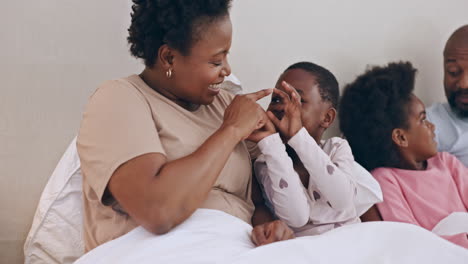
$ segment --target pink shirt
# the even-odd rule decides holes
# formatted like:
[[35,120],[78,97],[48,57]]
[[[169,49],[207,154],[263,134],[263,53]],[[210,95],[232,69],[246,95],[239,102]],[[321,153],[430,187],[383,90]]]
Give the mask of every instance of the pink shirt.
[[[468,212],[468,170],[462,163],[449,153],[441,152],[429,159],[427,169],[423,171],[411,170],[406,170],[394,168],[378,168],[372,171],[373,175],[381,185],[384,201],[377,205],[383,219],[387,221],[405,222],[417,225],[427,229],[432,230],[438,222],[453,212]],[[462,233],[456,235],[443,237],[468,249],[468,238],[466,233]]]

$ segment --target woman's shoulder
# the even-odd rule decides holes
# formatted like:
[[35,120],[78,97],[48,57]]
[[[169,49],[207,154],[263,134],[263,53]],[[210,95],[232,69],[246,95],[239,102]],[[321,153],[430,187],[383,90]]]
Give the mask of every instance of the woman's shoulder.
[[107,80],[103,82],[99,85],[91,96],[92,97],[96,96],[96,94],[104,94],[108,95],[117,94],[135,94],[135,88],[129,80],[130,77],[126,77],[124,78],[109,80]]
[[115,112],[115,109],[119,109],[136,110],[140,109],[146,112],[150,109],[148,102],[143,94],[125,78],[105,81],[99,85],[89,98],[85,108],[85,113],[106,113],[111,114]]
[[90,98],[92,100],[101,99],[101,98],[108,101],[112,101],[114,98],[119,99],[125,99],[125,101],[130,101],[134,99],[139,99],[138,101],[144,102],[144,96],[138,87],[134,82],[132,82],[133,75],[128,77],[118,79],[110,80],[105,81],[99,85]]

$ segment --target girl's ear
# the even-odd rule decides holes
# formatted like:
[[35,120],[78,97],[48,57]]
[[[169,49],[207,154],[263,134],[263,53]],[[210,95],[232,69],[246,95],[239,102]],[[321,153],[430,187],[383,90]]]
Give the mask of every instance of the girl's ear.
[[409,144],[408,139],[404,130],[400,128],[394,128],[392,132],[392,139],[395,144],[400,147],[404,148],[408,147]]
[[325,113],[324,117],[321,123],[321,127],[325,129],[329,128],[334,121],[336,117],[337,112],[335,108],[331,107],[325,112]]
[[160,64],[164,70],[172,69],[173,68],[174,54],[174,50],[170,48],[167,44],[165,44],[161,46],[158,51],[158,55],[157,62],[160,63]]

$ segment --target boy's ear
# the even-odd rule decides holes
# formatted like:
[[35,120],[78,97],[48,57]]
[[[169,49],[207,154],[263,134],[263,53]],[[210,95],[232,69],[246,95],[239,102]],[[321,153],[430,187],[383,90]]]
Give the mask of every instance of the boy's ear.
[[324,117],[321,123],[321,127],[325,129],[329,128],[334,121],[336,117],[337,113],[336,109],[332,107],[330,107],[325,113]]
[[173,68],[174,54],[174,50],[171,48],[166,44],[163,44],[158,50],[158,56],[157,61],[159,62],[163,69],[167,70],[168,69]]
[[408,139],[404,130],[400,128],[394,128],[392,132],[392,139],[395,144],[400,147],[404,147],[402,148],[408,147],[409,144]]

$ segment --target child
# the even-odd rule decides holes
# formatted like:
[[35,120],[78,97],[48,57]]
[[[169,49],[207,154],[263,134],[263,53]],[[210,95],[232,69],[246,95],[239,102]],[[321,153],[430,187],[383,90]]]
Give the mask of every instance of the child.
[[[354,174],[362,172],[354,159],[347,141],[336,137],[325,141],[321,140],[322,134],[335,120],[339,94],[338,82],[332,73],[320,66],[307,62],[301,62],[291,66],[279,77],[267,114],[274,125],[279,134],[273,128],[270,134],[258,142],[258,146],[262,153],[254,164],[255,174],[263,189],[267,199],[277,217],[286,222],[295,232],[296,236],[313,235],[322,233],[342,225],[360,222],[355,202],[359,188],[364,193],[371,193],[371,202],[367,204],[366,210],[374,203],[380,201],[378,191],[376,195],[356,182]],[[371,178],[370,173],[364,172]]]
[[[357,162],[370,171],[380,184],[384,195],[384,202],[376,205],[383,220],[413,223],[431,231],[443,219],[456,212],[463,212],[466,220],[468,204],[468,169],[453,156],[447,153],[437,153],[437,146],[434,140],[434,125],[427,120],[424,105],[413,93],[416,70],[408,63],[391,63],[385,67],[373,67],[346,87],[341,103],[340,114],[340,128],[350,144]],[[457,234],[443,237],[468,249],[466,228]]]

